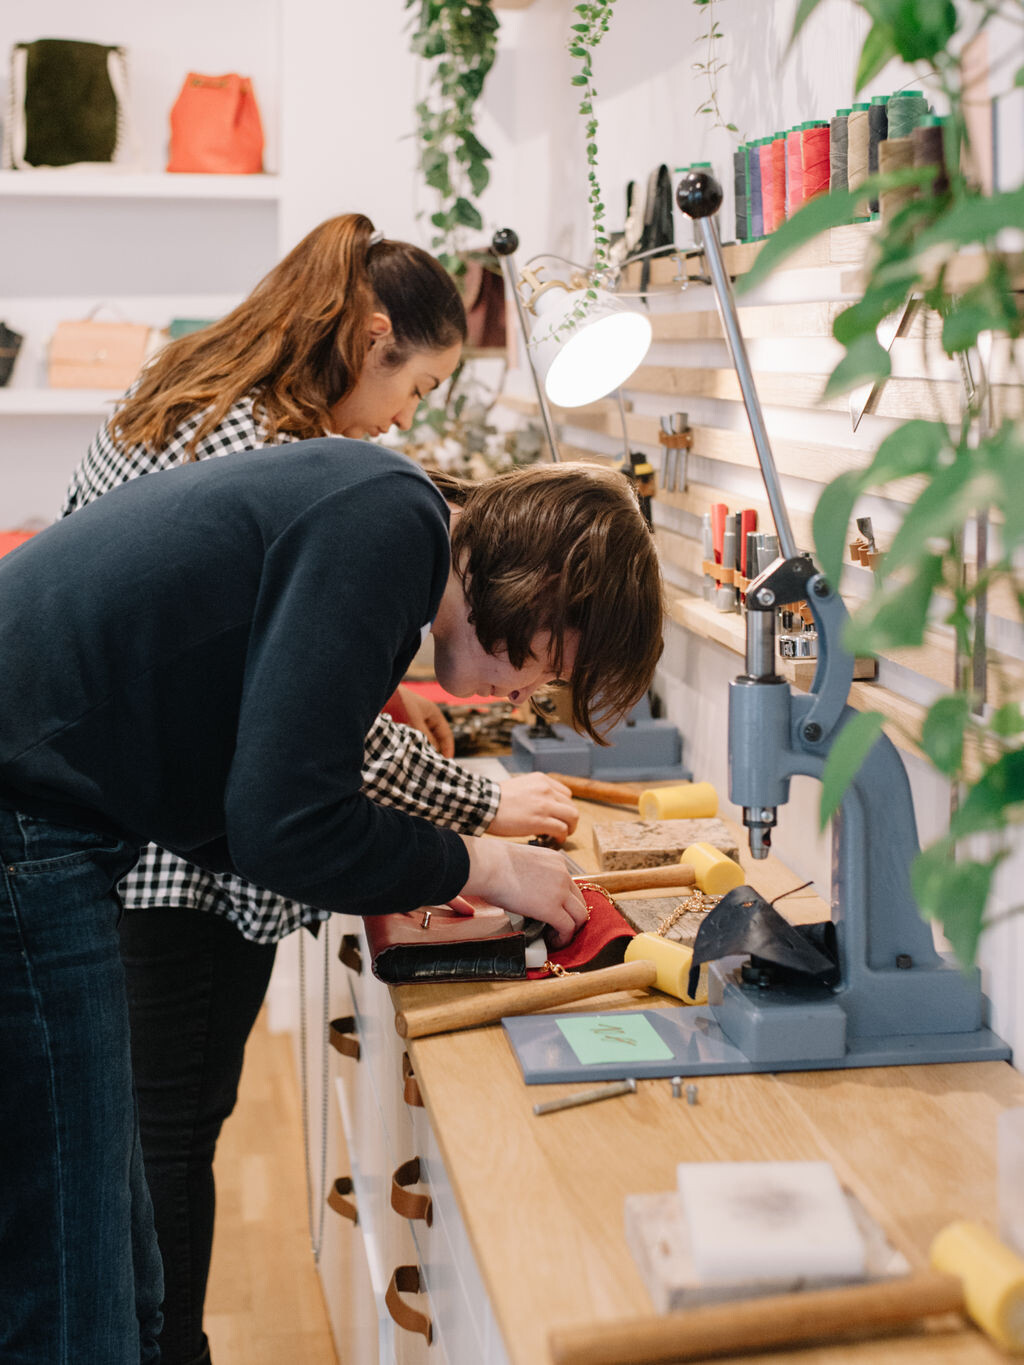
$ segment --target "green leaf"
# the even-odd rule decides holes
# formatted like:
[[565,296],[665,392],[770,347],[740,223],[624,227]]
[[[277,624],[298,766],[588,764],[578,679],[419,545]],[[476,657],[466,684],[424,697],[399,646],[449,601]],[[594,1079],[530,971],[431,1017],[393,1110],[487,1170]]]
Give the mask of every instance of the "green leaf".
[[976,195],[957,202],[919,235],[915,244],[919,256],[936,246],[947,244],[960,245],[989,242],[1006,227],[1019,227],[1024,218],[1024,187],[1011,191],[997,193],[990,196]]
[[473,159],[480,160],[492,159],[492,155],[471,130],[467,129],[462,132],[462,142]]
[[968,697],[960,692],[942,697],[932,704],[925,716],[921,733],[921,746],[936,769],[947,776],[956,775],[962,766],[964,735],[970,716],[970,705]]
[[924,560],[910,579],[897,588],[887,585],[885,591],[877,593],[850,621],[844,633],[844,645],[852,654],[874,654],[890,648],[921,645],[928,620],[928,612],[932,597],[943,578],[943,561],[940,555],[931,555]]
[[945,454],[952,449],[948,432],[944,424],[917,419],[905,423],[889,434],[880,444],[870,465],[863,473],[863,488],[880,486],[895,479],[932,472],[939,467]]
[[483,227],[482,216],[476,207],[466,198],[458,196],[451,209],[457,224],[479,230]]
[[824,829],[828,821],[840,807],[843,797],[881,733],[884,719],[880,712],[871,711],[856,714],[843,725],[833,743],[823,770],[819,817],[820,828]]
[[934,62],[937,57],[945,53],[958,24],[956,7],[952,0],[881,0],[881,8],[889,13],[896,53],[907,63],[921,62]]
[[860,54],[855,82],[855,92],[859,93],[897,54],[893,41],[891,29],[887,25],[876,22],[867,34]]
[[969,451],[959,452],[953,463],[936,471],[926,487],[911,506],[885,557],[885,569],[888,574],[906,564],[915,565],[925,555],[928,545],[938,538],[951,536],[960,526],[973,509],[977,498],[976,477],[979,473]]
[[950,836],[959,839],[982,831],[1000,829],[1006,826],[1008,808],[1024,801],[1024,749],[1018,749],[1005,754],[987,768],[979,779],[971,786],[950,823]]
[[490,172],[485,163],[473,160],[467,167],[467,174],[473,194],[480,195],[490,181]]
[[571,84],[578,86],[585,85],[587,84],[587,77],[583,75],[576,75],[571,78]]
[[1024,86],[1024,65],[1016,71],[1014,78],[1014,85],[1018,87]]
[[1009,702],[998,708],[992,715],[989,721],[989,727],[994,733],[1003,737],[1009,737],[1024,732],[1024,711],[1018,702]]
[[943,840],[920,853],[911,865],[911,886],[920,907],[929,917],[939,920],[960,964],[966,968],[974,963],[993,875],[1001,858],[996,857],[988,863],[951,861],[949,841]]
[[998,319],[994,320],[991,309],[982,303],[963,300],[944,319],[942,331],[942,347],[949,356],[966,351],[975,344],[979,333],[993,328],[994,323],[998,326]]
[[878,341],[874,332],[857,337],[848,347],[846,354],[828,378],[823,394],[825,398],[835,397],[867,382],[876,382],[887,377],[891,371],[891,360],[888,352]]
[[856,501],[863,490],[863,475],[861,471],[853,470],[840,475],[824,489],[818,501],[813,518],[813,532],[818,562],[827,581],[837,589],[840,583],[842,566],[845,557],[847,532]]

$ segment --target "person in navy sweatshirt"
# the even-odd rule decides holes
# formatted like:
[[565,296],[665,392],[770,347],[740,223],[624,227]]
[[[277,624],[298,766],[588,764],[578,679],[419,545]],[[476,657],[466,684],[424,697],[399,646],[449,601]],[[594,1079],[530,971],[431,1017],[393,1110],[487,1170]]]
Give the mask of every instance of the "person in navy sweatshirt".
[[362,790],[363,739],[429,631],[433,638],[436,676],[450,694],[506,696],[517,703],[559,678],[571,685],[574,723],[596,739],[648,690],[661,648],[662,598],[654,544],[628,483],[615,472],[576,465],[535,466],[471,486],[440,478],[444,493],[408,459],[359,442],[326,437],[294,444],[287,459],[262,451],[191,464],[128,482],[36,536],[0,561],[0,1181],[0,1355],[21,1365],[126,1364],[159,1359],[160,1270],[134,1114],[126,1002],[117,940],[117,883],[149,840],[209,869],[231,871],[311,906],[361,915],[403,911],[468,892],[546,922],[553,946],[566,942],[585,919],[584,901],[558,853],[488,837],[469,837],[369,799]]

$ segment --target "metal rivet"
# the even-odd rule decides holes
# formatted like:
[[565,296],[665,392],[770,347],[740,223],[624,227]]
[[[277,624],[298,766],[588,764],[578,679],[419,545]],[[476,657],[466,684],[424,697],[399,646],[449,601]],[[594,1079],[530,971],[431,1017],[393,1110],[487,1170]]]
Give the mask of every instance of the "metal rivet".
[[698,1088],[696,1084],[691,1083],[686,1086],[686,1098],[688,1105],[696,1105],[698,1102]]
[[682,1091],[682,1078],[678,1076],[671,1078],[672,1097],[677,1099],[681,1097]]

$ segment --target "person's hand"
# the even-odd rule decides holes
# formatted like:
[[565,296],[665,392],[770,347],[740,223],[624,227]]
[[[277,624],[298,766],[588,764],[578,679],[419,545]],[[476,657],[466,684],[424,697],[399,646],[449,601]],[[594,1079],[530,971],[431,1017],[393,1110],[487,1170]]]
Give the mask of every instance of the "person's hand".
[[588,918],[586,903],[582,892],[573,880],[561,855],[554,851],[487,837],[462,836],[470,856],[470,876],[462,890],[462,894],[477,895],[510,912],[543,921],[551,927],[546,940],[552,949],[564,947]]
[[453,733],[447,720],[437,704],[409,688],[400,685],[398,692],[409,719],[407,724],[425,734],[435,748],[446,758],[453,758],[455,749]]
[[488,834],[504,836],[549,836],[561,843],[575,830],[579,817],[568,787],[545,773],[535,772],[511,776],[500,783],[500,797],[498,809],[488,828]]

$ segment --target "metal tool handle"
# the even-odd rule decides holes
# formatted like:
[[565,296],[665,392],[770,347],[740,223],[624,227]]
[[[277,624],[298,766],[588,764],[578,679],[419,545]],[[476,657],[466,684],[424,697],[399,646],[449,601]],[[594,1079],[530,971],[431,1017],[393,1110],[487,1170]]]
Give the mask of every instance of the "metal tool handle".
[[679,208],[694,220],[707,263],[725,336],[737,374],[783,558],[796,557],[798,552],[785,505],[745,345],[740,328],[731,282],[725,267],[715,214],[723,201],[722,188],[713,176],[695,171],[684,176],[677,188],[676,197]]

